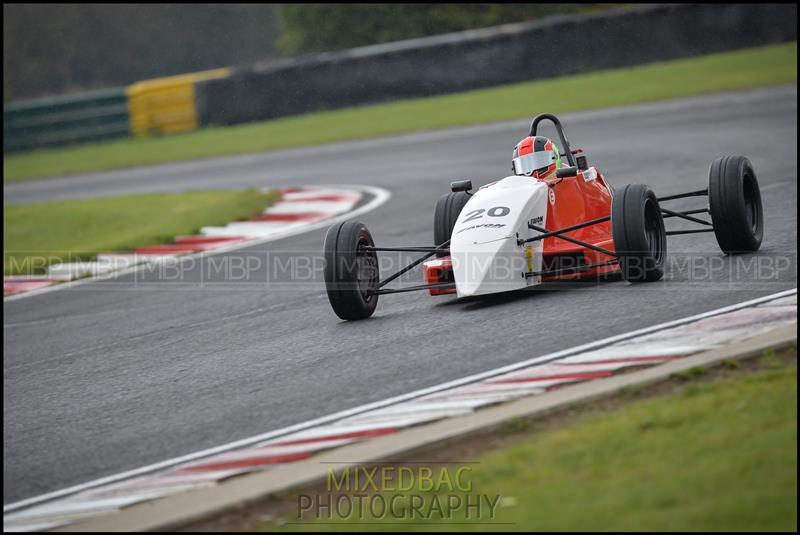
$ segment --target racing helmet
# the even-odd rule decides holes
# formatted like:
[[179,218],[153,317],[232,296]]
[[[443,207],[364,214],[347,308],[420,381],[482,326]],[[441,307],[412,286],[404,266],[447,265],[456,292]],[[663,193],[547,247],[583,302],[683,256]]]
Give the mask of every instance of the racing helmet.
[[561,167],[561,156],[558,148],[551,139],[541,136],[529,136],[524,138],[515,146],[512,157],[512,170],[515,175],[522,175],[540,179],[554,178],[556,170]]

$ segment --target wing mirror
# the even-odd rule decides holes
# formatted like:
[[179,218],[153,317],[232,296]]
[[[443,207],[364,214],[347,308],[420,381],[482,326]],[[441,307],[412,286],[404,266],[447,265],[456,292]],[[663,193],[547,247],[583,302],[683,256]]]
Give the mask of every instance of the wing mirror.
[[458,192],[462,191],[464,192],[468,192],[473,188],[471,180],[463,180],[461,181],[457,181],[451,182],[450,187],[452,192]]
[[559,178],[575,177],[578,173],[578,167],[565,167],[560,169],[556,170],[556,177]]

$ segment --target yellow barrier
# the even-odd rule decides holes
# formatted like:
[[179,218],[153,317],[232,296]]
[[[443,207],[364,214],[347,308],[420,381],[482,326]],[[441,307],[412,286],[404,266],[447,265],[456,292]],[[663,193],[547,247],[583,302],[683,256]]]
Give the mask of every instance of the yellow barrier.
[[138,82],[129,86],[126,90],[130,115],[130,126],[133,134],[140,137],[178,133],[194,130],[199,126],[195,101],[195,82],[228,76],[231,70],[227,68],[217,69]]

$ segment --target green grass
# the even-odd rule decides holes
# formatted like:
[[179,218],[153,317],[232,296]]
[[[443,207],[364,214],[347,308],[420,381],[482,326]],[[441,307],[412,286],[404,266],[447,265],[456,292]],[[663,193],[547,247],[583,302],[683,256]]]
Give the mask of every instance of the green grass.
[[[687,383],[669,395],[629,403],[612,412],[589,412],[560,428],[528,435],[509,445],[478,456],[479,464],[473,465],[472,495],[502,496],[495,520],[485,515],[479,521],[499,524],[456,524],[467,521],[463,514],[424,525],[407,522],[363,526],[373,530],[467,529],[472,530],[664,530],[797,530],[797,365],[786,364],[777,369],[741,373],[721,380]],[[286,524],[283,529],[359,529],[358,524],[328,523]],[[262,529],[276,529],[282,522],[261,525]],[[295,509],[284,518],[297,522]],[[422,492],[428,504],[433,494]]]
[[276,149],[510,119],[529,116],[545,111],[555,113],[628,104],[714,92],[796,82],[796,42],[621,69],[617,69],[440,96],[316,113],[231,127],[208,128],[186,134],[160,138],[119,140],[68,148],[48,149],[4,156],[4,182],[11,182],[43,177]]
[[93,258],[99,252],[130,250],[135,247],[170,242],[176,235],[196,233],[201,226],[220,225],[256,215],[275,199],[277,193],[262,193],[256,190],[237,191],[196,191],[184,193],[135,195],[85,200],[64,201],[4,206],[4,274],[42,273],[45,267],[54,262]]

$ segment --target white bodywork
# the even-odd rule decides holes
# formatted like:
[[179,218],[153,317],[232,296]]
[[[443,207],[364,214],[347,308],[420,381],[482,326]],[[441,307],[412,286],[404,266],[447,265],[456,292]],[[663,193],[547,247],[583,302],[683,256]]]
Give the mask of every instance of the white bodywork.
[[525,176],[509,176],[489,186],[479,189],[470,199],[462,210],[451,235],[450,250],[457,293],[459,297],[488,294],[519,289],[541,283],[541,277],[525,277],[526,272],[541,270],[543,245],[542,240],[519,246],[517,240],[533,237],[539,233],[528,228],[529,220],[542,227],[547,226],[548,188],[546,184]]

